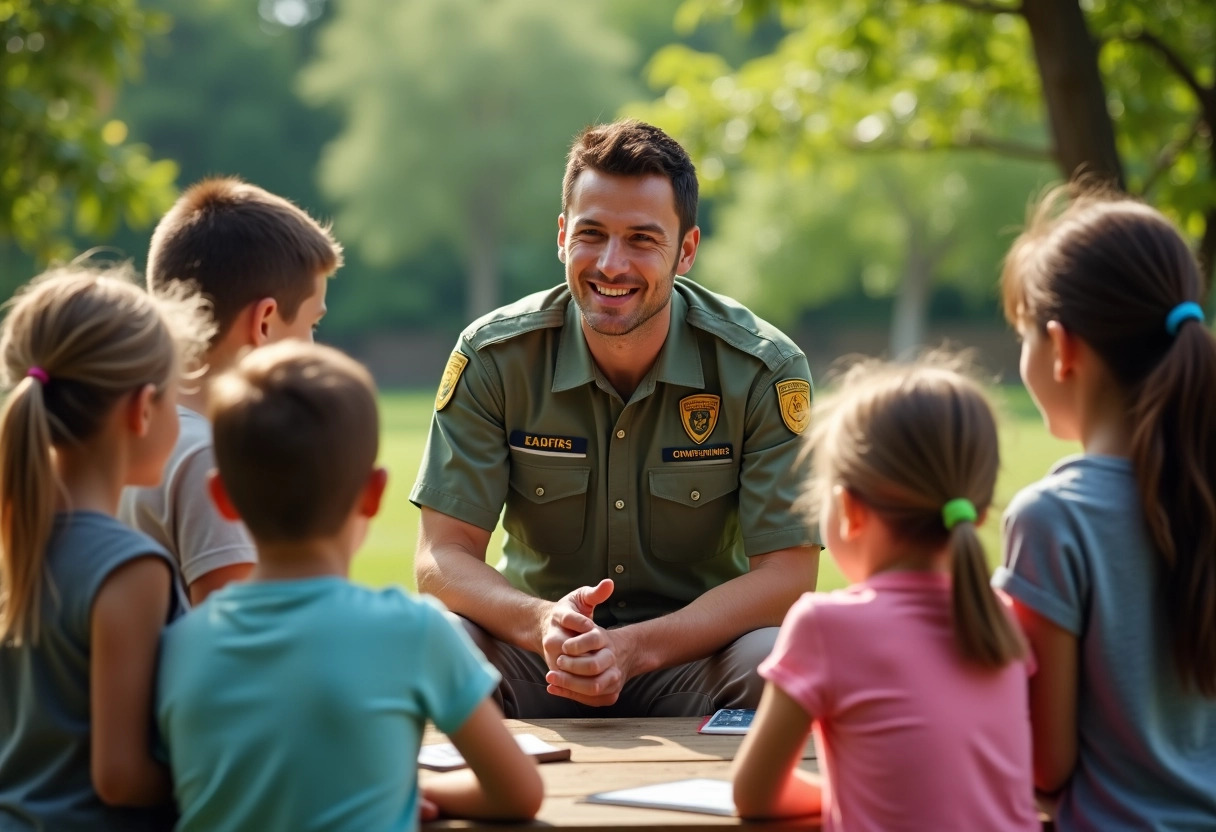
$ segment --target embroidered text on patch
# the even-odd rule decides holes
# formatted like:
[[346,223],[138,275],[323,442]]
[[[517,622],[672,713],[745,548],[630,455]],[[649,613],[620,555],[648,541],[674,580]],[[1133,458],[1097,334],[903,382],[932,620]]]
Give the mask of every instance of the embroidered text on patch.
[[529,433],[521,430],[512,430],[509,436],[509,443],[512,448],[522,452],[542,455],[572,457],[587,457],[587,438]]
[[722,443],[707,446],[686,448],[682,447],[670,447],[662,449],[662,457],[664,462],[675,463],[719,463],[730,462],[733,456],[733,446],[729,443]]

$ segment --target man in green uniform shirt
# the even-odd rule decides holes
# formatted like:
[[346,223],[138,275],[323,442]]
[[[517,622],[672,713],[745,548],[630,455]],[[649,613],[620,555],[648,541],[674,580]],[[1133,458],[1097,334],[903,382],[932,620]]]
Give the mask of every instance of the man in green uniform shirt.
[[[799,437],[809,422],[811,387],[806,357],[786,336],[741,306],[682,277],[692,266],[699,242],[696,171],[684,150],[661,130],[634,120],[590,128],[577,138],[568,157],[557,243],[567,282],[502,308],[472,323],[461,336],[441,381],[424,459],[410,499],[423,510],[415,566],[419,590],[435,595],[466,621],[478,644],[504,675],[499,694],[508,717],[698,715],[723,707],[755,707],[763,684],[754,670],[771,649],[777,628],[794,599],[815,586],[819,553],[810,526],[792,505],[800,490]],[[501,515],[506,536],[500,569],[486,565],[487,542]]]

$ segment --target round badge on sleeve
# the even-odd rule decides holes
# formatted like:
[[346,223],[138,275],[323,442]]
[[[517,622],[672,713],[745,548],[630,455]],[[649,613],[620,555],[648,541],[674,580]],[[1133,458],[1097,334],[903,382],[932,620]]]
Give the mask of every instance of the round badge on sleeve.
[[783,421],[792,432],[800,434],[806,429],[810,422],[810,383],[800,379],[792,379],[779,382],[775,385],[779,398],[780,410]]
[[450,401],[458,381],[469,359],[458,351],[453,352],[444,370],[440,385],[436,395],[435,406],[436,411],[442,410]]

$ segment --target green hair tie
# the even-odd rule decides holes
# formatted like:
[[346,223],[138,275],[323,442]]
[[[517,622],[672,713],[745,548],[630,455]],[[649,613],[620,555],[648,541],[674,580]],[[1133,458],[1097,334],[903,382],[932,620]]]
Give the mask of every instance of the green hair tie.
[[976,522],[978,514],[974,505],[968,498],[957,498],[949,501],[942,507],[942,517],[945,528],[951,531],[959,522]]

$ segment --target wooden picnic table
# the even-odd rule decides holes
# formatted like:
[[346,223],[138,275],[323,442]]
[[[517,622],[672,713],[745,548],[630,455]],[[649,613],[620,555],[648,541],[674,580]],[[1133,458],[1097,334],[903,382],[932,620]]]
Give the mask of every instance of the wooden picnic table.
[[[635,719],[606,719],[505,720],[511,733],[530,733],[555,746],[572,748],[571,760],[540,764],[547,795],[535,822],[518,826],[542,826],[554,830],[576,830],[580,832],[607,832],[628,828],[668,829],[691,832],[729,827],[780,832],[821,828],[816,818],[793,822],[749,822],[734,818],[677,811],[585,803],[581,800],[590,793],[692,778],[729,779],[730,765],[743,737],[735,735],[705,735],[696,733],[701,718],[657,718]],[[501,832],[510,826],[501,823],[463,820],[444,820],[424,825],[423,830],[459,829]],[[801,766],[809,771],[818,771],[813,746],[808,739]],[[448,740],[431,726],[424,737],[424,745]],[[443,775],[423,770],[421,780]]]

